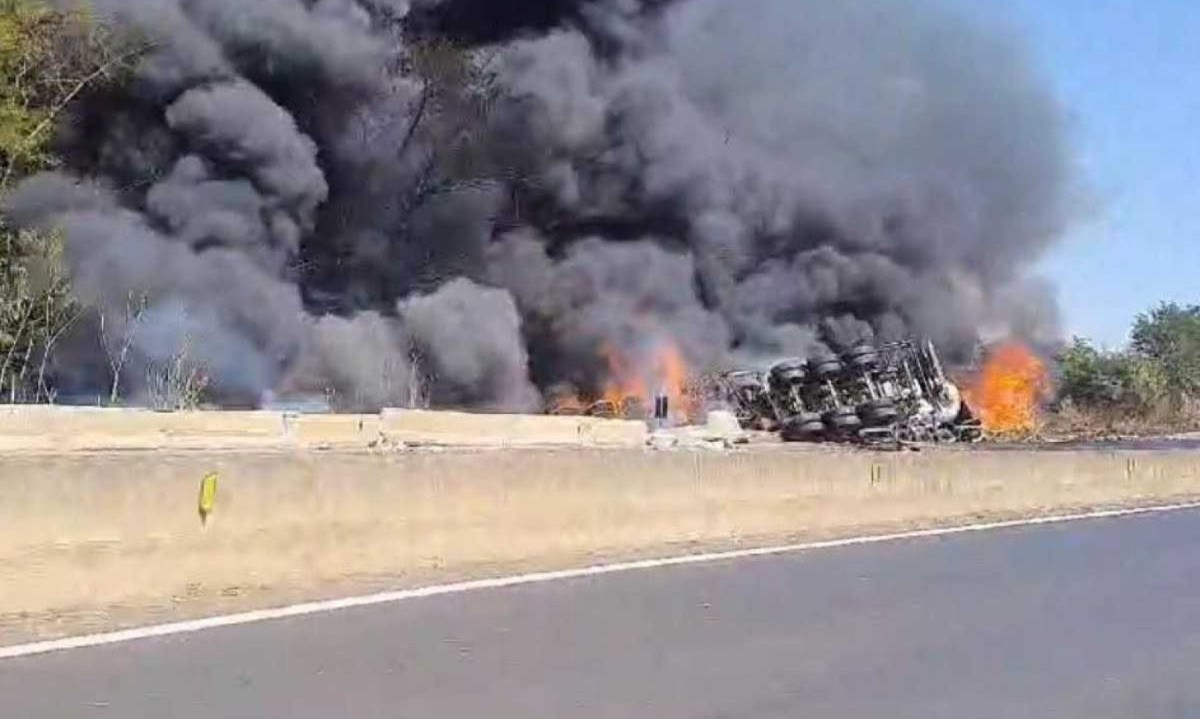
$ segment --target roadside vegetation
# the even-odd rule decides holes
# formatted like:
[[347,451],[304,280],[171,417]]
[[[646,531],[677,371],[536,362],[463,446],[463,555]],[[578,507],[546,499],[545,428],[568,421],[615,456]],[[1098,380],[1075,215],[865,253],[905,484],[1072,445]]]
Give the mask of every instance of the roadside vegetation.
[[[0,0],[0,199],[25,176],[60,165],[53,143],[56,124],[74,101],[126,77],[140,52],[130,39],[121,40],[80,10],[57,10],[38,0]],[[57,395],[46,374],[57,342],[82,317],[83,309],[73,297],[63,262],[63,239],[51,230],[18,229],[10,226],[0,213],[0,402],[53,402]]]
[[1086,339],[1077,338],[1058,356],[1059,376],[1058,401],[1046,429],[1055,434],[1106,436],[1158,434],[1200,430],[1200,306],[1164,303],[1137,317],[1131,330],[1129,344],[1125,349],[1112,350],[1100,348]]

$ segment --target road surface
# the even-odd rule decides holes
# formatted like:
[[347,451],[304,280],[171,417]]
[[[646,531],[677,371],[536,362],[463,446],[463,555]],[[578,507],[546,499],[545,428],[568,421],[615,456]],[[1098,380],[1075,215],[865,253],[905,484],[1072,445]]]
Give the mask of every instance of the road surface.
[[600,718],[705,719],[1008,718],[1150,719],[1200,717],[1200,513],[1195,511],[877,545],[624,574],[472,593],[0,662],[0,714],[7,719],[457,719],[585,719]]

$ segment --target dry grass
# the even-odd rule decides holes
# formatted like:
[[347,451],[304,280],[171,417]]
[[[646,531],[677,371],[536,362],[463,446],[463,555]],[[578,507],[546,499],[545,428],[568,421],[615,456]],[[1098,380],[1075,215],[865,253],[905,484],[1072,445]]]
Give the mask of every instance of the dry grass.
[[1164,408],[1146,411],[1139,411],[1126,408],[1083,408],[1068,406],[1046,416],[1035,434],[1035,438],[1056,440],[1069,439],[1096,440],[1116,440],[1128,438],[1142,438],[1161,437],[1200,431],[1200,412],[1182,412]]

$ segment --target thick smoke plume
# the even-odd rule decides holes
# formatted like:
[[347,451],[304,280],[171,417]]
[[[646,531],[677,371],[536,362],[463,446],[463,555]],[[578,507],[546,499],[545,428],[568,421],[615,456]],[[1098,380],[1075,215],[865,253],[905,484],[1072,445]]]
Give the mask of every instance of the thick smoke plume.
[[[805,353],[870,337],[929,336],[951,353],[968,351],[983,333],[1011,333],[1042,341],[1058,333],[1052,293],[1029,273],[1068,220],[1069,170],[1061,114],[1015,39],[972,25],[931,0],[714,0],[571,2],[443,0],[94,0],[100,14],[150,40],[150,49],[129,88],[88,97],[60,133],[67,169],[28,180],[5,203],[12,222],[63,228],[78,295],[131,341],[134,368],[155,367],[188,346],[223,402],[253,405],[272,395],[326,392],[343,406],[365,408],[427,400],[437,405],[533,410],[550,389],[595,390],[606,378],[602,347],[637,354],[663,340],[677,344],[696,369]],[[62,385],[89,392],[112,381],[93,328],[81,327],[59,353],[56,372]],[[124,381],[139,392],[137,368]]]

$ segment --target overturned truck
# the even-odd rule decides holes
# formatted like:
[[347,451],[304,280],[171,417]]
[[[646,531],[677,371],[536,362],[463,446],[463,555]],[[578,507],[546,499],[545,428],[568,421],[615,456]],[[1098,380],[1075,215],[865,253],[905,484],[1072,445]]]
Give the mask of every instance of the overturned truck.
[[722,392],[745,428],[779,432],[786,442],[849,442],[872,443],[933,442],[971,442],[982,438],[982,426],[973,416],[958,387],[948,379],[933,344],[908,340],[884,345],[860,344],[843,353],[782,361],[764,371],[735,371],[722,377]]

